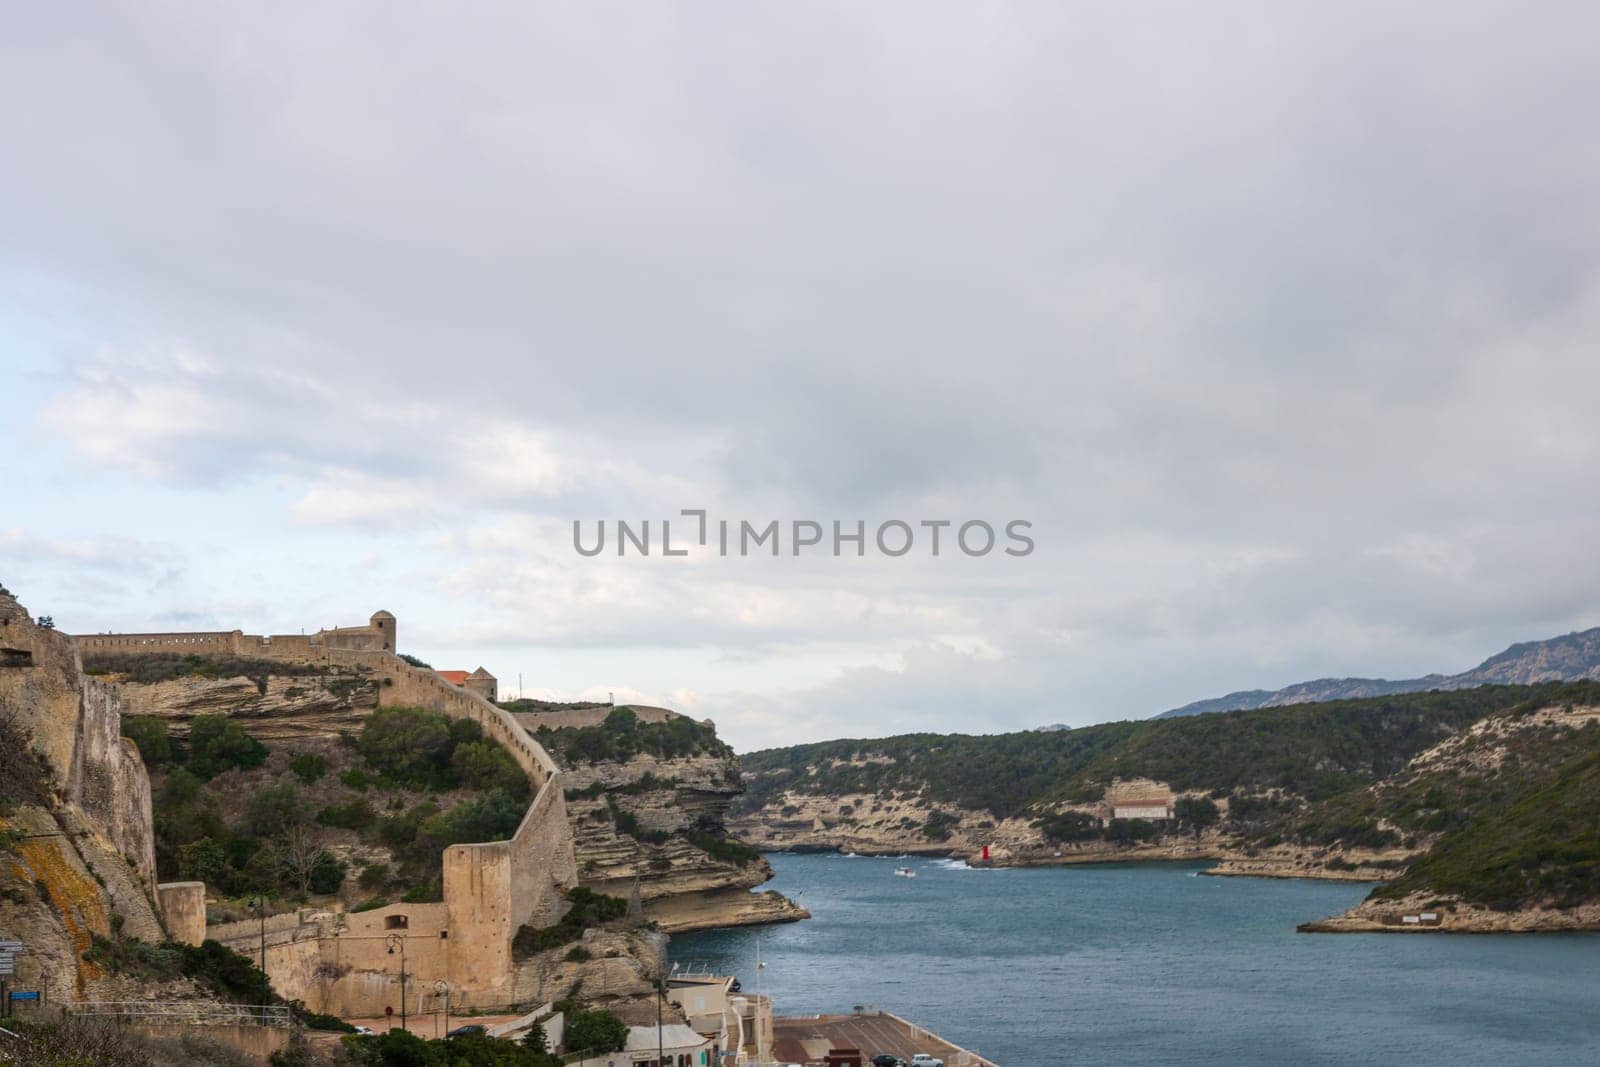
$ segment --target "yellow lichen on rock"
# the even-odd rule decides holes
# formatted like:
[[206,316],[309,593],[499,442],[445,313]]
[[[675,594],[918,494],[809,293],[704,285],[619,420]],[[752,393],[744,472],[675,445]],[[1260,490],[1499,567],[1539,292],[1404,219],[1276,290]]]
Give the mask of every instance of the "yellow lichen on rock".
[[[94,935],[109,936],[110,925],[100,888],[93,879],[78,870],[64,854],[57,840],[48,838],[23,841],[17,848],[35,882],[42,884],[68,932],[74,946],[77,971],[76,984],[81,993],[87,982],[101,977],[100,968],[82,958],[91,945]],[[18,871],[24,878],[28,874]]]

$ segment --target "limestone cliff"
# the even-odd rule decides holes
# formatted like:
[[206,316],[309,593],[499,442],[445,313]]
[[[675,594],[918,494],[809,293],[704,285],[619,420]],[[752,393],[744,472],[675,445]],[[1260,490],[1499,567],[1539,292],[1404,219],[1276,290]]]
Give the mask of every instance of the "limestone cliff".
[[0,592],[0,729],[6,762],[0,777],[0,937],[16,937],[27,945],[17,964],[17,979],[55,999],[128,995],[130,990],[81,957],[95,935],[109,936],[115,932],[153,942],[165,939],[154,905],[154,849],[149,782],[136,748],[120,736],[121,701],[113,688],[83,676],[73,639],[36,624],[10,596]]
[[336,737],[342,731],[359,729],[363,719],[378,705],[378,681],[356,666],[338,665],[309,666],[235,658],[167,657],[172,662],[151,664],[153,658],[100,654],[86,656],[85,665],[90,672],[120,685],[127,714],[160,717],[179,729],[196,715],[225,714],[240,721],[254,737],[265,742],[299,738]]
[[[773,877],[771,868],[755,849],[728,836],[726,818],[730,804],[744,790],[736,757],[715,738],[714,728],[663,709],[604,709],[589,713],[526,714],[519,716],[562,764],[581,882],[598,891],[627,898],[637,889],[646,916],[667,932],[786,921],[807,917],[806,911],[776,892],[750,892]],[[637,730],[655,733],[611,746],[606,731],[618,732],[617,719],[606,720],[614,710],[636,714]],[[666,737],[674,728],[691,740],[649,751],[652,736]]]

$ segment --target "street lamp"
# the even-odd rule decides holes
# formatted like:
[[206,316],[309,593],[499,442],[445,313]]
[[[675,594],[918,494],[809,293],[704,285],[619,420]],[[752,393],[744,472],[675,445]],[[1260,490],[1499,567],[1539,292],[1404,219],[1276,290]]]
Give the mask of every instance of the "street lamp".
[[265,952],[266,948],[264,919],[265,902],[264,897],[254,899],[249,902],[249,906],[256,910],[260,924],[260,969],[265,977],[266,972],[265,963]]
[[448,1007],[448,995],[449,987],[447,982],[441,980],[434,982],[433,989],[436,996],[442,997],[443,1009],[443,1029],[447,1034],[449,1030]]
[[666,985],[666,979],[658,975],[655,983],[658,996],[658,1062],[659,1067],[665,1067],[664,1052],[663,1023],[663,1007]]
[[407,1030],[407,1007],[406,1002],[407,992],[406,988],[407,982],[405,955],[405,940],[402,934],[395,933],[387,936],[386,941],[388,955],[393,955],[398,947],[401,961],[401,1006],[402,1028]]

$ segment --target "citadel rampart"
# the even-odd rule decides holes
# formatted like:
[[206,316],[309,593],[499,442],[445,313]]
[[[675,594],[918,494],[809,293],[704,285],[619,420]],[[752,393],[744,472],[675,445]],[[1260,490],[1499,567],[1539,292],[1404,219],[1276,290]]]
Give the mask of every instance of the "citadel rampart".
[[[487,735],[506,747],[531,779],[537,792],[510,840],[449,846],[443,856],[443,903],[396,905],[357,914],[305,913],[293,921],[280,920],[267,940],[267,971],[280,995],[304,1000],[315,1009],[374,1015],[396,1003],[401,955],[390,951],[399,937],[412,983],[448,982],[453,1001],[465,1007],[492,1007],[507,1004],[518,987],[511,945],[520,926],[544,927],[558,921],[567,908],[563,892],[577,884],[577,868],[558,766],[511,714],[475,693],[452,684],[430,670],[411,666],[395,654],[395,618],[379,611],[368,626],[323,630],[311,635],[247,635],[240,631],[85,635],[77,639],[83,653],[216,653],[295,663],[356,667],[378,679],[379,706],[419,706],[478,723]],[[253,957],[260,951],[260,929],[255,922],[208,928],[207,934]]]

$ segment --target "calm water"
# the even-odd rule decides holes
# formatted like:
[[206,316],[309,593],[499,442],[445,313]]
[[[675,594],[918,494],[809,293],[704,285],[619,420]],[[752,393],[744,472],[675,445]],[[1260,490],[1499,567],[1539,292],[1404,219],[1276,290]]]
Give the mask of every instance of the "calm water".
[[[881,1005],[1007,1067],[1065,1063],[1211,1063],[1600,1064],[1600,935],[1497,936],[1300,935],[1295,923],[1332,914],[1361,900],[1369,886],[1336,883],[1195,877],[1193,864],[971,871],[948,861],[772,854],[777,887],[813,911],[812,921],[760,930],[764,991],[775,996],[779,1015],[846,1010],[859,1003]],[[743,929],[674,937],[672,959],[738,974],[753,992],[756,929]],[[916,880],[892,876],[901,864],[915,868]]]

